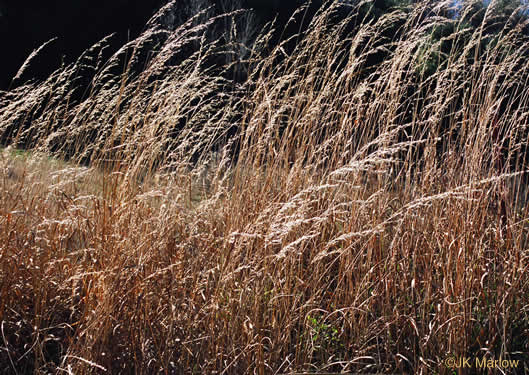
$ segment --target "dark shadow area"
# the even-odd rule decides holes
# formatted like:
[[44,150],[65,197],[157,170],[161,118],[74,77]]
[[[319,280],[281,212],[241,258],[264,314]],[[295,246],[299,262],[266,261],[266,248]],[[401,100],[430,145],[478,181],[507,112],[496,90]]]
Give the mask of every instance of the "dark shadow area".
[[[63,63],[73,62],[82,52],[107,35],[116,33],[110,49],[116,49],[139,34],[149,18],[165,1],[161,0],[121,0],[103,1],[99,0],[89,1],[54,0],[46,1],[26,1],[0,0],[0,39],[2,43],[3,57],[0,61],[0,89],[5,89],[29,79],[41,79],[46,77]],[[26,59],[33,51],[52,38],[57,38],[43,49],[24,76],[16,82],[11,82]]]
[[[0,0],[0,39],[2,43],[3,57],[0,61],[0,90],[7,90],[31,79],[43,79],[63,64],[72,63],[84,51],[107,35],[116,33],[107,52],[113,52],[129,40],[135,39],[144,28],[146,22],[167,0],[120,0],[106,1],[100,0],[76,2],[70,0],[26,1]],[[304,0],[289,0],[285,1],[269,0],[242,0],[242,7],[254,9],[261,20],[269,21],[277,17],[277,25],[285,25],[297,7],[304,3]],[[42,49],[24,74],[13,82],[15,76],[28,56],[46,42],[55,39]],[[200,7],[213,5],[221,10],[225,5],[220,1],[182,0],[182,8],[190,5]],[[294,29],[300,26],[295,24],[290,27]],[[313,1],[313,4],[320,4],[320,1]]]

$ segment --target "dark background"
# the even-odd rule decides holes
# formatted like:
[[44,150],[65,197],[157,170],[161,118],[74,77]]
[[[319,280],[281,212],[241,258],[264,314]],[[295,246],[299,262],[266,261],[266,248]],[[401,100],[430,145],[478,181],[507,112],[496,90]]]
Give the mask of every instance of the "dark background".
[[[75,60],[81,53],[92,45],[111,33],[117,33],[111,44],[111,49],[117,49],[127,41],[134,38],[142,31],[147,20],[167,1],[165,0],[60,0],[32,1],[0,0],[0,38],[2,52],[0,62],[0,90],[12,88],[28,79],[41,79],[46,77],[63,63],[69,63]],[[244,5],[254,9],[265,18],[273,17],[277,12],[285,16],[303,1],[300,0],[245,0]],[[59,38],[47,46],[32,63],[22,80],[13,83],[13,78],[30,53],[47,41],[55,37]],[[194,0],[180,0],[184,4]]]
[[9,0],[0,0],[0,35],[2,55],[0,62],[0,89],[7,89],[11,84],[12,79],[29,54],[45,42],[55,37],[59,38],[49,45],[31,67],[30,78],[43,78],[60,66],[63,61],[67,63],[72,61],[86,49],[107,35],[116,32],[116,37],[113,43],[117,45],[137,35],[142,29],[146,21],[162,4],[164,0],[92,0],[88,1],[74,0],[23,1]]

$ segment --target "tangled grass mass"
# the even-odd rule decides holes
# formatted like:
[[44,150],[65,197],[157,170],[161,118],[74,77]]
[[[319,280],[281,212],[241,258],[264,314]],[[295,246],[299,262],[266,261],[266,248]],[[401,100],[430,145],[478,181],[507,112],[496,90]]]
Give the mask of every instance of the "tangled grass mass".
[[[251,44],[243,43],[246,13],[239,11],[209,18],[206,11],[171,29],[159,23],[178,2],[171,2],[150,21],[144,33],[107,59],[102,59],[105,39],[84,53],[75,64],[62,67],[43,82],[29,82],[0,94],[0,266],[0,373],[139,374],[285,374],[299,372],[453,373],[443,364],[447,356],[519,360],[519,367],[502,371],[520,374],[529,371],[529,261],[527,187],[529,116],[529,43],[523,31],[528,24],[517,8],[499,28],[492,1],[475,28],[472,4],[454,9],[451,2],[424,2],[369,18],[362,3],[351,5],[348,17],[336,18],[337,2],[321,8],[302,31],[275,45],[271,43],[273,24],[256,32]],[[227,26],[222,38],[207,38],[219,22]]]

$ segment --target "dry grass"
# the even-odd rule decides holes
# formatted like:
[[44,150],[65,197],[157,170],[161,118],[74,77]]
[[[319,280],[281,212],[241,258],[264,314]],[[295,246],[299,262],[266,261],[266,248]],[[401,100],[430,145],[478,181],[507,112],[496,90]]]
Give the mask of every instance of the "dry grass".
[[[448,355],[520,359],[519,373],[527,370],[529,346],[529,262],[524,180],[529,104],[527,94],[528,54],[516,27],[502,31],[499,41],[478,59],[473,58],[484,34],[463,29],[451,36],[457,43],[440,69],[425,73],[427,56],[436,56],[438,45],[431,43],[432,28],[458,22],[444,17],[423,17],[427,4],[418,4],[408,17],[397,11],[358,28],[346,39],[341,34],[347,23],[330,25],[327,11],[316,17],[292,54],[279,47],[264,57],[256,48],[246,62],[250,76],[246,83],[233,83],[205,63],[209,57],[240,46],[234,38],[221,47],[202,38],[210,23],[191,21],[173,33],[155,26],[127,47],[133,57],[150,38],[162,42],[140,74],[110,75],[122,52],[105,64],[90,58],[57,72],[46,82],[29,84],[4,94],[0,122],[0,134],[15,147],[30,147],[36,151],[21,157],[3,149],[0,161],[0,371],[8,373],[255,373],[262,374],[301,371],[351,371],[427,373],[448,373],[442,362]],[[90,89],[80,102],[70,101],[81,62],[96,72]],[[383,39],[385,30],[395,21],[403,24],[397,38]],[[375,48],[388,54],[386,60],[375,67],[368,65]],[[68,164],[46,157],[50,154],[69,159]],[[266,45],[268,35],[255,45]]]

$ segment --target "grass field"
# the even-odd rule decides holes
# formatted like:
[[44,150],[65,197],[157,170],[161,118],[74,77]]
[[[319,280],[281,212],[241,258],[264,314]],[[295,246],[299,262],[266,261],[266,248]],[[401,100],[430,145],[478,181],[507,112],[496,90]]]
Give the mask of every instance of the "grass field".
[[[483,47],[486,26],[474,30],[446,16],[424,17],[429,4],[420,2],[408,15],[398,10],[370,23],[361,24],[347,38],[342,35],[351,19],[330,23],[328,11],[317,15],[292,52],[278,47],[266,53],[256,47],[248,59],[248,82],[233,82],[204,63],[209,56],[236,46],[205,43],[200,34],[209,25],[188,23],[169,36],[137,75],[108,76],[117,59],[102,63],[87,59],[61,69],[44,82],[27,84],[3,94],[0,115],[0,137],[10,144],[0,154],[0,373],[68,374],[131,373],[277,374],[300,372],[360,372],[449,374],[449,359],[470,358],[473,366],[458,373],[496,373],[505,359],[504,373],[529,372],[529,290],[528,211],[526,200],[529,52],[516,24],[497,34],[497,40]],[[70,101],[76,75],[89,61],[96,72],[91,87],[79,102]],[[455,26],[455,32],[443,38],[454,42],[448,54],[431,38],[439,27]],[[198,49],[176,64],[170,59],[190,45]],[[149,29],[133,45],[133,55],[155,31]],[[376,50],[387,56],[377,65],[367,65]],[[399,32],[388,37],[387,29],[400,23]],[[501,360],[490,368],[482,361]],[[271,34],[261,35],[262,46]]]

